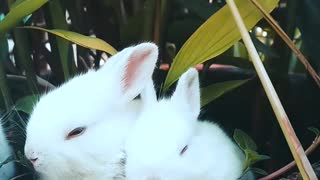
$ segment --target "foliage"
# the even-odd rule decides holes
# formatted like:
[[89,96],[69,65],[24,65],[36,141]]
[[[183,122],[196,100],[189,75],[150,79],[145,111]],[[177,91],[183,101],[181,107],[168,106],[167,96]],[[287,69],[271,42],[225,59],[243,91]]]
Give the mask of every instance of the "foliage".
[[[184,71],[188,68],[216,56],[226,50],[241,37],[236,29],[228,8],[225,5],[203,24],[185,44],[176,56],[165,82],[164,89],[165,89]],[[84,47],[102,51],[112,55],[117,51],[110,45],[104,41],[98,38],[84,36],[78,33],[62,29],[49,29],[33,26],[27,26],[23,29],[35,29],[44,31]],[[4,33],[12,28],[22,19],[31,13],[30,11],[41,7],[46,2],[42,1],[32,1],[30,7],[25,8],[27,1],[17,1],[15,4],[11,5],[11,10],[0,24],[0,32]],[[58,74],[56,75],[62,77],[61,81],[68,79],[70,76],[70,68],[73,68],[72,62],[72,58],[68,58],[68,46],[63,45],[61,40],[54,41],[49,38],[51,47],[53,53],[52,57],[55,59],[60,56],[60,64],[51,62],[50,67],[52,63],[53,72],[61,73],[64,75]],[[210,87],[204,88],[203,99],[204,105],[208,103],[228,91],[242,84],[237,81],[224,82],[217,85],[211,85]],[[56,0],[47,4],[48,17],[44,16],[50,26],[55,25],[60,27],[69,28],[65,25],[66,21],[62,18],[66,18],[60,13],[61,9],[65,8],[66,4],[63,5]],[[261,17],[255,8],[247,2],[242,2],[238,4],[241,9],[243,9],[243,15],[250,29]],[[36,93],[32,86],[35,82],[35,75],[29,70],[29,79],[27,74],[29,86],[33,93]],[[20,56],[20,61],[26,64],[25,69],[33,69],[30,66],[30,60],[23,60],[22,56],[27,57],[29,52],[23,51]],[[273,1],[269,1],[264,4],[270,12],[278,2],[274,0]],[[207,11],[206,14],[196,8],[190,8],[200,14],[201,18],[205,19],[206,15],[211,11],[206,7]],[[60,15],[56,18],[49,18],[52,14],[51,10],[54,10]],[[210,40],[211,48],[206,50],[207,44],[203,39]],[[222,28],[215,25],[224,23],[225,22],[229,22]],[[17,47],[18,52],[26,47],[28,43],[23,46]],[[18,37],[20,30],[14,33],[15,38],[19,40]],[[32,107],[24,108],[23,112],[28,112]],[[224,88],[226,91],[214,91],[218,88]],[[55,70],[56,66],[60,66],[60,70]],[[202,41],[201,47],[197,41],[197,37],[199,42]],[[190,55],[186,54],[183,57],[184,52],[191,53]],[[185,51],[189,45],[191,50]],[[97,53],[96,62],[100,56]],[[187,7],[191,5],[190,3],[186,3]],[[195,49],[202,50],[197,53]],[[209,54],[207,55],[203,53],[203,50]],[[206,58],[197,57],[200,55]],[[203,2],[201,6],[206,6]],[[220,42],[226,42],[226,45]],[[219,46],[213,46],[218,43]],[[230,37],[233,41],[229,41]],[[186,56],[190,58],[182,58]],[[97,61],[94,65],[98,65]],[[84,58],[79,56],[79,59]],[[208,35],[213,37],[207,37]],[[179,63],[181,65],[175,65]],[[229,32],[230,29],[232,33]]]
[[252,168],[249,166],[251,166],[257,162],[260,161],[264,160],[269,159],[269,156],[263,155],[261,155],[256,152],[257,150],[257,146],[251,137],[241,130],[239,129],[235,129],[233,136],[234,139],[238,145],[245,154],[245,162],[243,167],[243,171],[244,173],[248,171],[250,169],[257,173],[264,175],[267,174],[264,170],[257,168]]
[[[241,39],[241,37],[228,7],[226,5],[209,18],[205,23],[201,25],[185,43],[176,56],[173,61],[172,67],[170,69],[164,85],[164,89],[166,89],[179,78],[180,75],[190,67],[204,62],[210,59],[215,57],[230,48],[236,42]],[[242,17],[248,29],[250,29],[263,17],[260,13],[250,2],[246,1],[234,1],[236,2]],[[276,6],[279,0],[271,0],[267,1],[259,1],[264,7],[267,11],[272,11]]]
[[30,114],[32,111],[33,106],[36,104],[39,99],[40,95],[34,94],[36,95],[32,95],[21,98],[20,99],[16,101],[15,108],[18,111],[22,111],[28,114]]

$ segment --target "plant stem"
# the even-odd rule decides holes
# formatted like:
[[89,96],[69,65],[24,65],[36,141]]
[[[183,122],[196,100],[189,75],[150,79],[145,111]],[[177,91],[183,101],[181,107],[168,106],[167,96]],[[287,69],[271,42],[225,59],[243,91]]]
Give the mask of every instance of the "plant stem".
[[[296,165],[295,161],[292,161],[292,162],[288,164],[280,169],[270,174],[269,175],[259,179],[260,180],[270,180],[275,178],[283,174],[291,169]],[[308,155],[312,153],[320,144],[320,137],[316,137],[316,138],[313,142],[307,149],[305,152],[306,155]]]
[[278,34],[290,48],[298,58],[305,67],[315,81],[318,86],[320,87],[320,77],[312,67],[309,62],[306,58],[301,52],[295,45],[292,41],[284,31],[276,22],[269,13],[265,11],[261,5],[255,0],[250,0],[260,11],[264,16],[264,17],[267,21]]
[[[0,89],[2,97],[3,98],[5,107],[8,112],[11,108],[13,104],[11,97],[11,94],[9,90],[8,83],[6,78],[6,74],[5,70],[4,63],[2,60],[0,63]],[[0,51],[5,49],[2,47],[3,43],[3,41],[7,41],[7,40],[4,34],[0,34]]]
[[269,77],[255,48],[239,12],[233,0],[226,0],[227,3],[230,9],[236,23],[238,27],[247,50],[259,77],[264,89],[270,102],[279,124],[283,132],[288,144],[291,151],[301,173],[303,179],[307,179],[316,180],[317,178],[313,169],[310,163],[305,154],[300,142],[295,133],[281,103],[277,94]]

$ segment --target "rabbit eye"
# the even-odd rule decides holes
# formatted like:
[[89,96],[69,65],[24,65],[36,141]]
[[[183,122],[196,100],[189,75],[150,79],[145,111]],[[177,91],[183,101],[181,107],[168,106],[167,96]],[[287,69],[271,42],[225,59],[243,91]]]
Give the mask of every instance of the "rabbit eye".
[[188,145],[187,145],[181,150],[180,155],[183,155],[186,151],[188,149]]
[[81,135],[85,132],[86,128],[84,127],[78,127],[69,132],[66,138],[68,140],[76,137]]

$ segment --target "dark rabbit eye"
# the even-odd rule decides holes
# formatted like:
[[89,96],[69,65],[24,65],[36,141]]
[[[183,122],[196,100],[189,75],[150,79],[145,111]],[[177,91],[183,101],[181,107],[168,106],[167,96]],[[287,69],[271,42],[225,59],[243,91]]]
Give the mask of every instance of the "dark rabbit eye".
[[188,145],[187,145],[181,150],[180,155],[183,155],[186,151],[188,149]]
[[66,138],[68,140],[76,137],[81,135],[85,132],[86,128],[84,127],[78,127],[69,132]]

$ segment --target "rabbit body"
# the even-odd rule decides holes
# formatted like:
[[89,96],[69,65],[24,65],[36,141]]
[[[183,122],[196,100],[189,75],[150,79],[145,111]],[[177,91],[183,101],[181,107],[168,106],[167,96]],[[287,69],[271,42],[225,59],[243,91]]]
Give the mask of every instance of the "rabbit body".
[[[8,157],[12,156],[12,148],[11,148],[7,139],[5,135],[4,130],[0,121],[0,163],[4,162]],[[3,165],[0,169],[0,179],[9,179],[14,176],[15,171],[15,167],[13,162],[9,162],[9,163]]]
[[197,118],[200,112],[200,96],[198,75],[196,69],[191,69],[182,75],[178,82],[176,90],[171,98],[163,99],[157,102],[152,82],[146,89],[142,95],[142,99],[144,107],[134,127],[131,132],[126,145],[127,157],[126,172],[128,180],[196,180],[200,179],[209,180],[236,180],[242,175],[242,165],[244,161],[244,157],[241,151],[218,125],[207,121],[199,121]]
[[39,101],[35,106],[28,123],[26,130],[27,134],[25,148],[26,157],[31,161],[35,169],[43,180],[58,180],[62,179],[75,180],[121,180],[125,178],[124,171],[124,165],[126,156],[124,150],[124,146],[127,135],[140,111],[141,104],[140,100],[133,100],[142,90],[146,81],[151,77],[158,55],[158,51],[157,46],[151,43],[142,43],[142,44],[124,49],[113,56],[105,63],[103,67],[96,71],[91,71],[73,78],[58,88],[41,97]]

